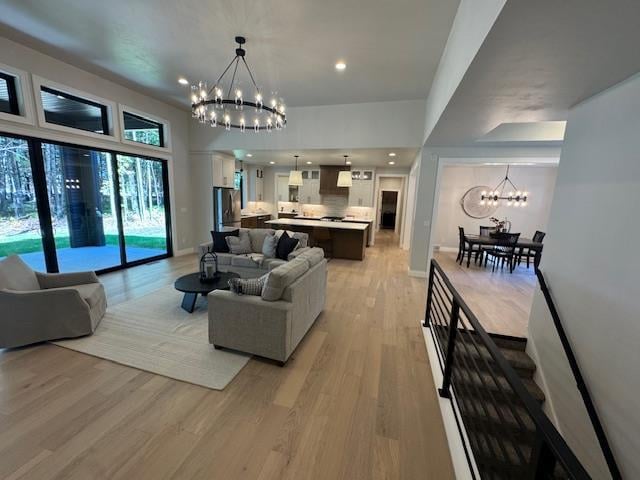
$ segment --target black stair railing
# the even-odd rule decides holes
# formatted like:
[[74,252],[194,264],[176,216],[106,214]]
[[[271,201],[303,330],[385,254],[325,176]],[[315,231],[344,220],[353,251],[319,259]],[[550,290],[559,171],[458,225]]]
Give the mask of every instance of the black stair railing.
[[575,379],[577,388],[580,393],[604,457],[613,480],[617,480],[622,478],[622,476],[609,443],[603,426],[601,422],[587,385],[582,374],[578,363],[563,325],[542,271],[536,268],[536,273],[540,287],[548,307],[573,375]]
[[468,445],[481,478],[494,479],[530,478],[535,479],[553,478],[590,479],[589,475],[542,409],[540,403],[529,393],[522,380],[454,287],[436,260],[432,259],[430,267],[425,323],[430,328],[443,372],[443,381],[439,392],[442,397],[449,398],[455,403],[456,420],[464,425]]

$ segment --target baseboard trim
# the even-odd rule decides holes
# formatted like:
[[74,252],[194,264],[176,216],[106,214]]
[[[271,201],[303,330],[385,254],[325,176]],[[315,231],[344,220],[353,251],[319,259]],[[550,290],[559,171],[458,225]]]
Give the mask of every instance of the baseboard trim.
[[195,253],[195,248],[185,248],[187,249],[176,250],[174,251],[174,255],[175,257],[182,256]]
[[427,273],[426,271],[412,270],[408,270],[408,275],[412,277],[419,278],[427,278]]
[[437,251],[442,252],[451,252],[453,253],[458,252],[458,248],[452,247],[442,247],[442,246],[437,248]]

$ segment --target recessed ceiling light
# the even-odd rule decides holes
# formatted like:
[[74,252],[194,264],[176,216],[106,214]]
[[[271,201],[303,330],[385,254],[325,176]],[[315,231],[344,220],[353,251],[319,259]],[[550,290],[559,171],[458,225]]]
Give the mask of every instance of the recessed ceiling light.
[[277,162],[274,161],[270,161],[269,164],[273,165]]
[[335,69],[339,71],[342,71],[346,69],[346,63],[342,61],[340,61],[335,64]]
[[307,161],[306,163],[307,165],[311,165],[313,163],[311,161]]
[[393,161],[389,161],[388,164],[391,165],[395,165],[395,162]]
[[390,157],[395,157],[396,155],[396,153],[395,152],[391,152],[387,155]]
[[251,153],[247,153],[246,156],[246,157],[251,158],[253,155]]
[[178,79],[178,83],[181,85],[188,85],[189,83],[187,79],[183,77],[181,77]]

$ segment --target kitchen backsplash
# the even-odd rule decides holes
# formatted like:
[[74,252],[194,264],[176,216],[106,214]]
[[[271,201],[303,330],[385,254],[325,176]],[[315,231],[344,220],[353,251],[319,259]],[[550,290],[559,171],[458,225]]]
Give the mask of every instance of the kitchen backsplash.
[[312,204],[300,204],[293,202],[278,202],[278,211],[290,212],[294,210],[302,215],[317,217],[329,216],[340,217],[352,216],[358,218],[374,218],[374,208],[365,207],[349,206],[347,198],[343,196],[331,195],[322,195],[322,205]]

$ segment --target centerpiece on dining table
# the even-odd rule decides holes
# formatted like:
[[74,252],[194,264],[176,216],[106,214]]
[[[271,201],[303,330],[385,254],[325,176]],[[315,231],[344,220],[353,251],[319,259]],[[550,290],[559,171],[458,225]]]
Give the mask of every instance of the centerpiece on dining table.
[[502,220],[497,219],[499,218],[494,217],[490,217],[489,220],[495,225],[494,229],[495,228],[494,232],[500,233],[501,232],[509,232],[511,229],[511,223],[506,217]]

